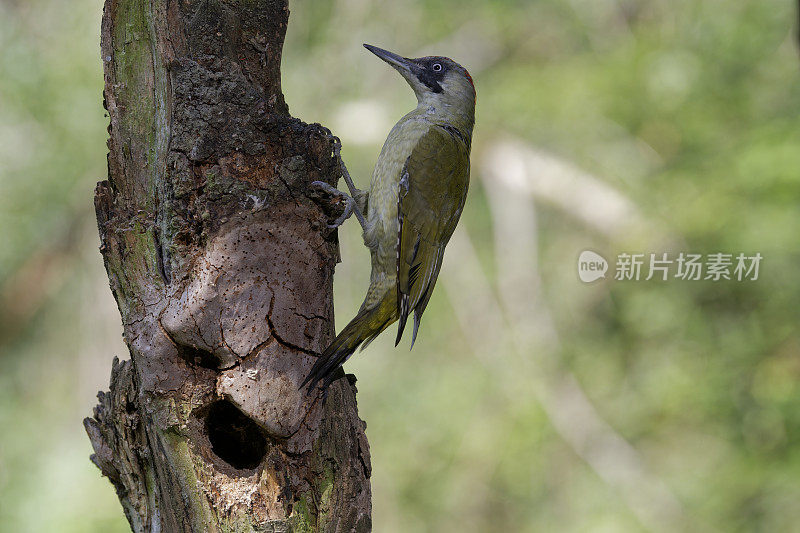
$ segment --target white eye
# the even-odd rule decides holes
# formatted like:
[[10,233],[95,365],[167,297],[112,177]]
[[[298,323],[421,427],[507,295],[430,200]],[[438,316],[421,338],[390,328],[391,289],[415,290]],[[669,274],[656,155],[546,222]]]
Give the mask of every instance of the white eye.
[[442,65],[438,63],[434,63],[432,66],[432,70],[436,72],[438,72],[442,70]]

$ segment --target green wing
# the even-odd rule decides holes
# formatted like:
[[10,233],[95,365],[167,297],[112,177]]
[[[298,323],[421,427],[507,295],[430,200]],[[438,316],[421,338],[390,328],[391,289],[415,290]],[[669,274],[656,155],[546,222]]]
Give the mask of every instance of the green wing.
[[440,270],[445,247],[455,228],[463,209],[469,182],[469,148],[461,135],[455,130],[433,125],[421,138],[405,163],[399,186],[398,221],[397,280],[399,324],[396,345],[400,341],[409,313],[414,310],[414,327],[412,339],[412,347],[417,334],[420,319],[429,300]]

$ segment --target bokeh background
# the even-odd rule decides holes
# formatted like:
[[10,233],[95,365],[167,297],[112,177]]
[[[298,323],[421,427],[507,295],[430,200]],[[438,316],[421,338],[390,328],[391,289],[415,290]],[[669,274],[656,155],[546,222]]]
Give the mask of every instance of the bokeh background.
[[[294,116],[328,125],[344,141],[343,155],[357,183],[365,187],[382,142],[392,123],[416,103],[401,78],[360,46],[366,41],[409,56],[444,54],[460,60],[472,73],[479,94],[470,197],[413,352],[386,334],[345,366],[358,375],[359,403],[372,450],[375,532],[625,532],[654,531],[789,532],[800,522],[800,337],[798,333],[800,237],[800,65],[795,38],[795,5],[787,0],[421,0],[415,1],[317,0],[293,3],[283,61],[284,93]],[[99,47],[101,0],[0,0],[0,532],[123,532],[129,530],[111,486],[87,460],[91,450],[80,421],[91,412],[97,390],[106,388],[113,356],[126,356],[119,319],[101,262],[92,208],[93,185],[105,176],[105,127]],[[578,281],[575,261],[584,248],[613,259],[618,252],[762,253],[758,281]],[[340,230],[342,257],[335,280],[337,324],[340,329],[357,309],[367,285],[369,260],[355,221]]]

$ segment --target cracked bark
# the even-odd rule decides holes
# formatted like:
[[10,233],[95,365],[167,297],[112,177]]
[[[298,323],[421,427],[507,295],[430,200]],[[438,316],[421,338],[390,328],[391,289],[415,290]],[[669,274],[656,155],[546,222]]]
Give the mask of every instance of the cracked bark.
[[353,379],[337,380],[324,403],[296,388],[333,333],[332,277],[339,250],[336,238],[325,226],[330,216],[307,196],[308,185],[316,179],[335,184],[339,168],[328,132],[290,117],[280,87],[280,56],[288,15],[286,0],[106,0],[102,25],[102,57],[105,68],[105,104],[110,116],[108,179],[97,185],[95,202],[103,259],[122,318],[131,360],[113,363],[110,391],[98,394],[99,404],[85,425],[95,451],[92,459],[113,484],[134,532],[370,531],[370,460],[363,422],[357,416]]

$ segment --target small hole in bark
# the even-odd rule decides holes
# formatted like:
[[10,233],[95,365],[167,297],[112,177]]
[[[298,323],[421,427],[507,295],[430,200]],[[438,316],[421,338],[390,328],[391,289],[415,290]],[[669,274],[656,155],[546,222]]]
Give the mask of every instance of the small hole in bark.
[[260,427],[230,402],[225,399],[212,405],[209,409],[206,420],[206,431],[214,453],[225,462],[237,469],[252,469],[257,467],[267,453],[267,440]]
[[204,368],[215,369],[219,368],[219,360],[215,355],[208,351],[196,347],[181,345],[179,348],[180,356],[190,364]]

